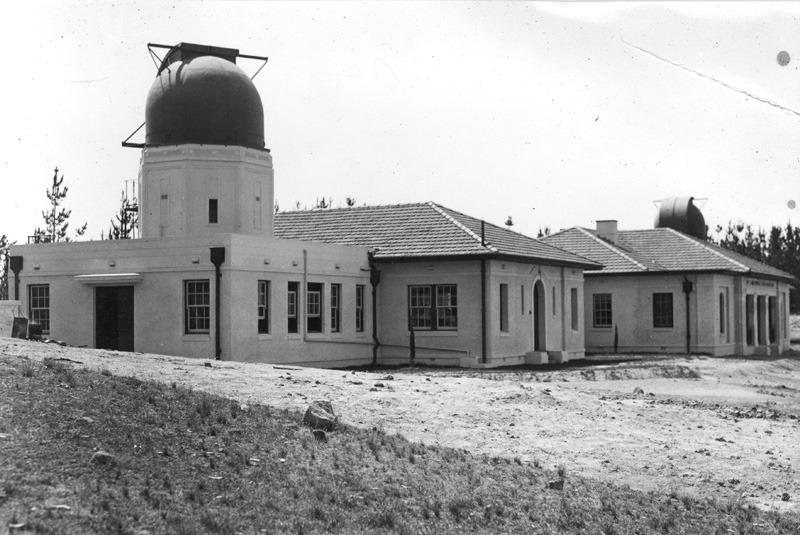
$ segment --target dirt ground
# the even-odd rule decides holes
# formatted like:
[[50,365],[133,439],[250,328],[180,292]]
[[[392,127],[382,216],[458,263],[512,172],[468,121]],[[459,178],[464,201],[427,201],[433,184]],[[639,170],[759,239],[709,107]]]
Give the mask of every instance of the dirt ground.
[[3,359],[21,357],[40,360],[46,357],[76,360],[72,365],[202,390],[248,403],[303,410],[311,400],[328,399],[345,423],[397,432],[414,441],[465,449],[474,453],[511,457],[553,468],[564,464],[567,472],[644,490],[675,491],[699,496],[740,497],[760,507],[798,510],[800,493],[800,346],[794,346],[790,355],[781,358],[637,357],[593,357],[591,361],[555,367],[480,371],[415,368],[374,372],[309,369],[298,367],[199,360],[147,354],[72,348],[0,337],[0,367]]

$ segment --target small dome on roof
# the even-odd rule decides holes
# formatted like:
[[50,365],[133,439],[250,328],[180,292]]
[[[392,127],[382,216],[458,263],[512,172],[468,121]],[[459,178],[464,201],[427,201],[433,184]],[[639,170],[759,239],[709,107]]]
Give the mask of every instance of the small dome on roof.
[[[236,145],[258,149],[264,149],[264,119],[262,102],[253,82],[234,62],[239,51],[181,44],[173,48],[164,59],[147,97],[145,146],[153,146],[189,143],[227,145]],[[203,55],[202,52],[209,52],[217,55]]]
[[707,240],[707,229],[704,218],[700,210],[693,203],[694,197],[678,197],[665,199],[661,201],[660,208],[655,220],[655,228],[670,228],[702,240]]

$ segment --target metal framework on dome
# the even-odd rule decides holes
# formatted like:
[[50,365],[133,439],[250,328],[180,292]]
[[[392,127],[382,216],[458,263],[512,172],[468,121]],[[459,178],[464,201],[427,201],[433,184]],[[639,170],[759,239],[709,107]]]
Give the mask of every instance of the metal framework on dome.
[[[151,58],[156,63],[157,77],[164,69],[169,70],[169,65],[175,62],[201,56],[212,56],[221,58],[236,64],[236,58],[260,60],[264,62],[250,78],[251,82],[258,75],[268,62],[268,57],[240,53],[237,49],[182,42],[176,45],[167,45],[155,43],[148,43],[147,48]],[[146,120],[121,143],[123,147],[141,149],[145,147],[146,143],[134,143],[129,141],[146,124]],[[154,48],[168,49],[167,53],[161,58],[154,52]]]

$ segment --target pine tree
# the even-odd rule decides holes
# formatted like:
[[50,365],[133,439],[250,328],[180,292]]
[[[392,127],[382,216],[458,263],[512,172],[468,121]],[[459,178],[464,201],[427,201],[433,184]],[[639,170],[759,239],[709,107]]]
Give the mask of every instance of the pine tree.
[[327,199],[323,196],[322,198],[317,198],[314,207],[316,209],[327,209],[331,207],[332,203],[332,198]]
[[[68,193],[68,187],[62,187],[64,179],[63,173],[60,179],[58,177],[58,169],[56,166],[53,178],[53,183],[52,187],[45,191],[51,207],[50,211],[43,211],[42,215],[45,222],[45,229],[36,227],[34,234],[39,242],[51,242],[72,241],[67,235],[71,210],[67,210],[61,207]],[[87,226],[86,222],[82,227],[76,230],[75,236],[80,237],[85,233]]]
[[124,190],[121,195],[121,204],[118,214],[115,216],[116,222],[112,219],[107,238],[108,240],[129,239],[133,238],[133,231],[138,224],[138,212],[134,211],[137,202],[135,197],[132,201],[128,199]]
[[9,267],[8,258],[8,250],[10,245],[7,235],[3,234],[0,237],[0,300],[6,300],[9,298],[8,287],[8,273]]

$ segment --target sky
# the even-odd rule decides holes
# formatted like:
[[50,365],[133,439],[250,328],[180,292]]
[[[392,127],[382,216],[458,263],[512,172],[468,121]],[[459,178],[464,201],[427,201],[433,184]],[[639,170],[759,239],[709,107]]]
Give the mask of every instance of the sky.
[[[352,196],[359,206],[431,201],[502,226],[510,215],[516,231],[535,236],[540,228],[594,227],[596,220],[617,219],[620,229],[651,228],[658,209],[653,201],[676,196],[695,196],[710,229],[738,220],[762,227],[800,222],[800,153],[800,2],[643,3],[407,2],[126,2],[28,1],[6,5],[0,43],[6,51],[0,129],[0,233],[21,244],[43,222],[41,212],[48,207],[45,193],[57,165],[69,190],[64,206],[72,211],[72,228],[88,221],[87,238],[98,239],[118,210],[120,195],[136,181],[141,151],[120,144],[144,122],[145,100],[157,70],[146,43],[173,44],[188,42],[240,49],[241,53],[270,57],[254,81],[264,103],[266,146],[271,150],[275,169],[275,198],[281,210],[312,206],[319,197],[331,198],[334,208]],[[251,76],[262,66],[260,61],[240,59],[238,65]],[[144,142],[144,128],[130,140]],[[777,61],[780,52],[788,53],[789,63]]]

